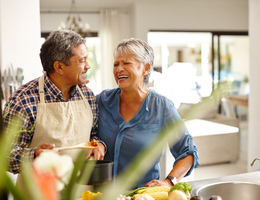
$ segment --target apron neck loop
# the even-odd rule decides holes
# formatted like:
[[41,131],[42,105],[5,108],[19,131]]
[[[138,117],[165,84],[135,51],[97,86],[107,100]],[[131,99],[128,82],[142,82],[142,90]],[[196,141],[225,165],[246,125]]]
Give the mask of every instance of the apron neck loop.
[[40,77],[39,82],[39,87],[40,101],[41,103],[45,103],[44,94],[44,75],[45,73]]

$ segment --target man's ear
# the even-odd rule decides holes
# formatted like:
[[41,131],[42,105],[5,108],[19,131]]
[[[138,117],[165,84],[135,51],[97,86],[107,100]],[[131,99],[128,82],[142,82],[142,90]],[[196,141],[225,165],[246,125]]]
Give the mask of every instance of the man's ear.
[[149,63],[147,63],[144,65],[143,74],[145,76],[149,73],[150,69],[150,67],[151,67]]
[[58,73],[61,74],[63,73],[64,64],[63,63],[59,61],[55,61],[53,65],[54,66],[54,70]]

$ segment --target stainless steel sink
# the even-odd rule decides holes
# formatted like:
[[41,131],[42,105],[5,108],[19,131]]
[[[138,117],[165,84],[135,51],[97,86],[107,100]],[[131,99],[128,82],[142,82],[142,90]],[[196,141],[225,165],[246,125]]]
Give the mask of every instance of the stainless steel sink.
[[205,185],[201,187],[200,187],[194,191],[195,194],[203,197],[205,199],[203,200],[207,200],[213,195],[217,195],[221,196],[223,200],[236,200],[240,199],[247,200],[260,200],[260,184],[253,183],[247,182],[237,182],[231,181],[233,182],[221,182],[210,184]]

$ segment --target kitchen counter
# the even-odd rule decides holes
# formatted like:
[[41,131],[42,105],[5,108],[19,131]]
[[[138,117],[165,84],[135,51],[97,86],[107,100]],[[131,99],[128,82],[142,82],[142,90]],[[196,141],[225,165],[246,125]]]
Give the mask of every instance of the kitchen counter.
[[232,95],[227,97],[230,101],[231,99],[232,104],[236,106],[243,106],[248,107],[248,95]]
[[211,121],[202,119],[191,119],[184,122],[196,145],[198,149],[200,166],[219,163],[232,162],[237,161],[239,156],[240,137],[239,128],[221,123]]
[[260,171],[255,171],[257,172],[251,172],[240,174],[228,176],[221,177],[217,178],[200,180],[196,181],[192,181],[188,182],[192,185],[193,189],[193,192],[192,190],[193,195],[196,195],[196,191],[200,188],[206,185],[215,183],[224,182],[229,182],[233,181],[242,182],[248,182],[258,184],[260,184]]

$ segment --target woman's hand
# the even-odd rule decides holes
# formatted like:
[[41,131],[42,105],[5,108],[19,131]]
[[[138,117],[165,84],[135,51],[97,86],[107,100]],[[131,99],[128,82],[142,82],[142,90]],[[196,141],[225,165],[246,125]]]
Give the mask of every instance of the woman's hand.
[[41,152],[42,154],[43,150],[49,149],[50,150],[55,148],[55,144],[49,144],[45,143],[37,147],[34,154],[35,158],[39,156]]
[[98,146],[94,149],[89,150],[88,155],[87,153],[86,160],[87,160],[91,158],[93,156],[94,159],[97,160],[103,160],[104,158],[105,152],[105,148],[103,144],[98,142]]
[[172,186],[173,188],[173,185],[171,181],[167,179],[163,180],[155,180],[155,179],[145,184],[144,187],[157,186],[167,186],[171,188]]

